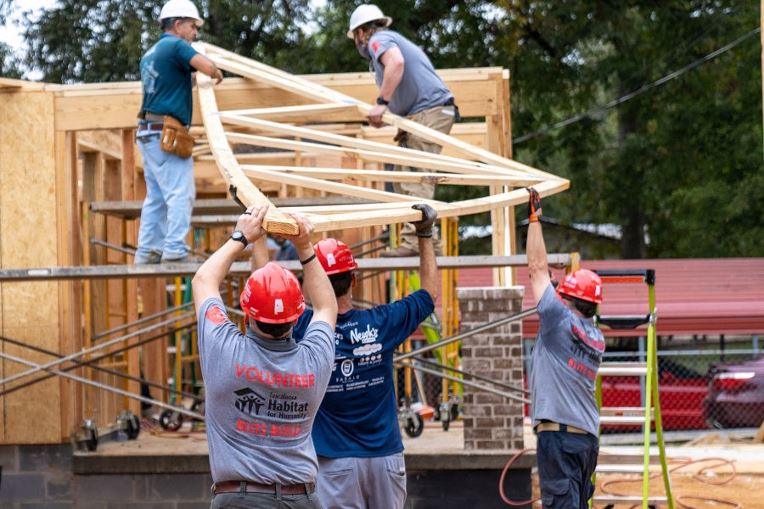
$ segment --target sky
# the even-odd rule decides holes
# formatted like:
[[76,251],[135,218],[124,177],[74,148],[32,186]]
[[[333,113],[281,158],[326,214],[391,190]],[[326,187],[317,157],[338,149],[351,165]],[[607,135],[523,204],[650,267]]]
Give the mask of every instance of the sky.
[[17,5],[23,2],[15,2],[14,10],[9,18],[10,18],[6,24],[0,27],[0,40],[12,47],[18,49],[23,46],[23,41],[19,27],[13,23],[21,18],[21,12],[25,10],[31,10],[36,11],[42,7],[49,7],[55,4],[57,0],[24,0],[22,8]]

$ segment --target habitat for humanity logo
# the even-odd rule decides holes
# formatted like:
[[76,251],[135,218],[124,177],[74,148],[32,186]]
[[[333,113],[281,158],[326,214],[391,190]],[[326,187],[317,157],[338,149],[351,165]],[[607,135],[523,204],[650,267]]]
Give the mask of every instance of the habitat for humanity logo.
[[249,388],[245,388],[234,391],[238,398],[235,403],[235,407],[246,414],[251,415],[254,407],[254,413],[259,415],[260,409],[265,404],[265,398],[256,392]]

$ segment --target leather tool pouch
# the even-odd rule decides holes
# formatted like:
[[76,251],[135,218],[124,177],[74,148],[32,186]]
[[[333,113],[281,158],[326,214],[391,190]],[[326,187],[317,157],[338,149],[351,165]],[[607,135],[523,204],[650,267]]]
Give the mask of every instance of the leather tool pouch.
[[160,146],[163,151],[172,153],[182,158],[187,158],[192,155],[194,140],[186,127],[173,117],[169,116],[164,116],[163,121],[163,127],[161,135]]

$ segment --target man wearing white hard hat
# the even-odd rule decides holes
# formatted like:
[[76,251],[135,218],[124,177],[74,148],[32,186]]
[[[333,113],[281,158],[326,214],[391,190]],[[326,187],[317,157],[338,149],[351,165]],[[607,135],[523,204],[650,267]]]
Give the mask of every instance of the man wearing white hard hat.
[[[404,116],[433,129],[448,134],[459,115],[453,95],[438,75],[429,59],[422,49],[395,31],[388,29],[392,22],[375,4],[364,4],[357,7],[351,15],[347,36],[354,41],[361,56],[370,61],[370,69],[374,71],[379,94],[376,100],[377,104],[368,117],[370,125],[380,128],[383,124],[382,118],[387,110],[397,115]],[[418,241],[414,229],[407,223],[403,229],[400,247],[382,252],[380,256],[418,256]],[[432,153],[440,153],[441,146],[400,130],[394,138],[400,146]],[[395,192],[427,199],[434,199],[435,185],[430,183],[396,183],[392,184]],[[397,171],[421,171],[417,168],[396,166]]]
[[195,192],[191,151],[194,141],[188,133],[192,115],[192,98],[193,72],[200,71],[220,82],[223,78],[222,73],[209,58],[196,52],[191,45],[197,37],[203,22],[195,5],[190,0],[170,0],[162,7],[159,18],[163,35],[143,56],[140,63],[143,96],[136,137],[143,158],[146,187],[146,198],[143,204],[135,264],[188,261],[189,248],[186,242]]

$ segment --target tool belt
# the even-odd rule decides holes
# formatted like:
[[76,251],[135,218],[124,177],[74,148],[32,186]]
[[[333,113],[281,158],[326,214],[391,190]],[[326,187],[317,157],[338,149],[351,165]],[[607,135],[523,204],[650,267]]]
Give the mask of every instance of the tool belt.
[[160,140],[160,147],[163,151],[174,154],[182,158],[189,158],[192,154],[195,139],[189,134],[188,128],[172,116],[165,115],[162,120],[163,125]]
[[589,434],[588,432],[582,429],[572,426],[564,424],[560,424],[555,422],[540,422],[534,429],[535,433],[546,432],[565,432],[579,434]]
[[263,484],[247,481],[223,481],[213,485],[212,490],[213,494],[226,493],[257,493],[274,494],[278,495],[279,493],[287,495],[311,494],[315,492],[315,483],[306,483],[290,485],[272,484]]

